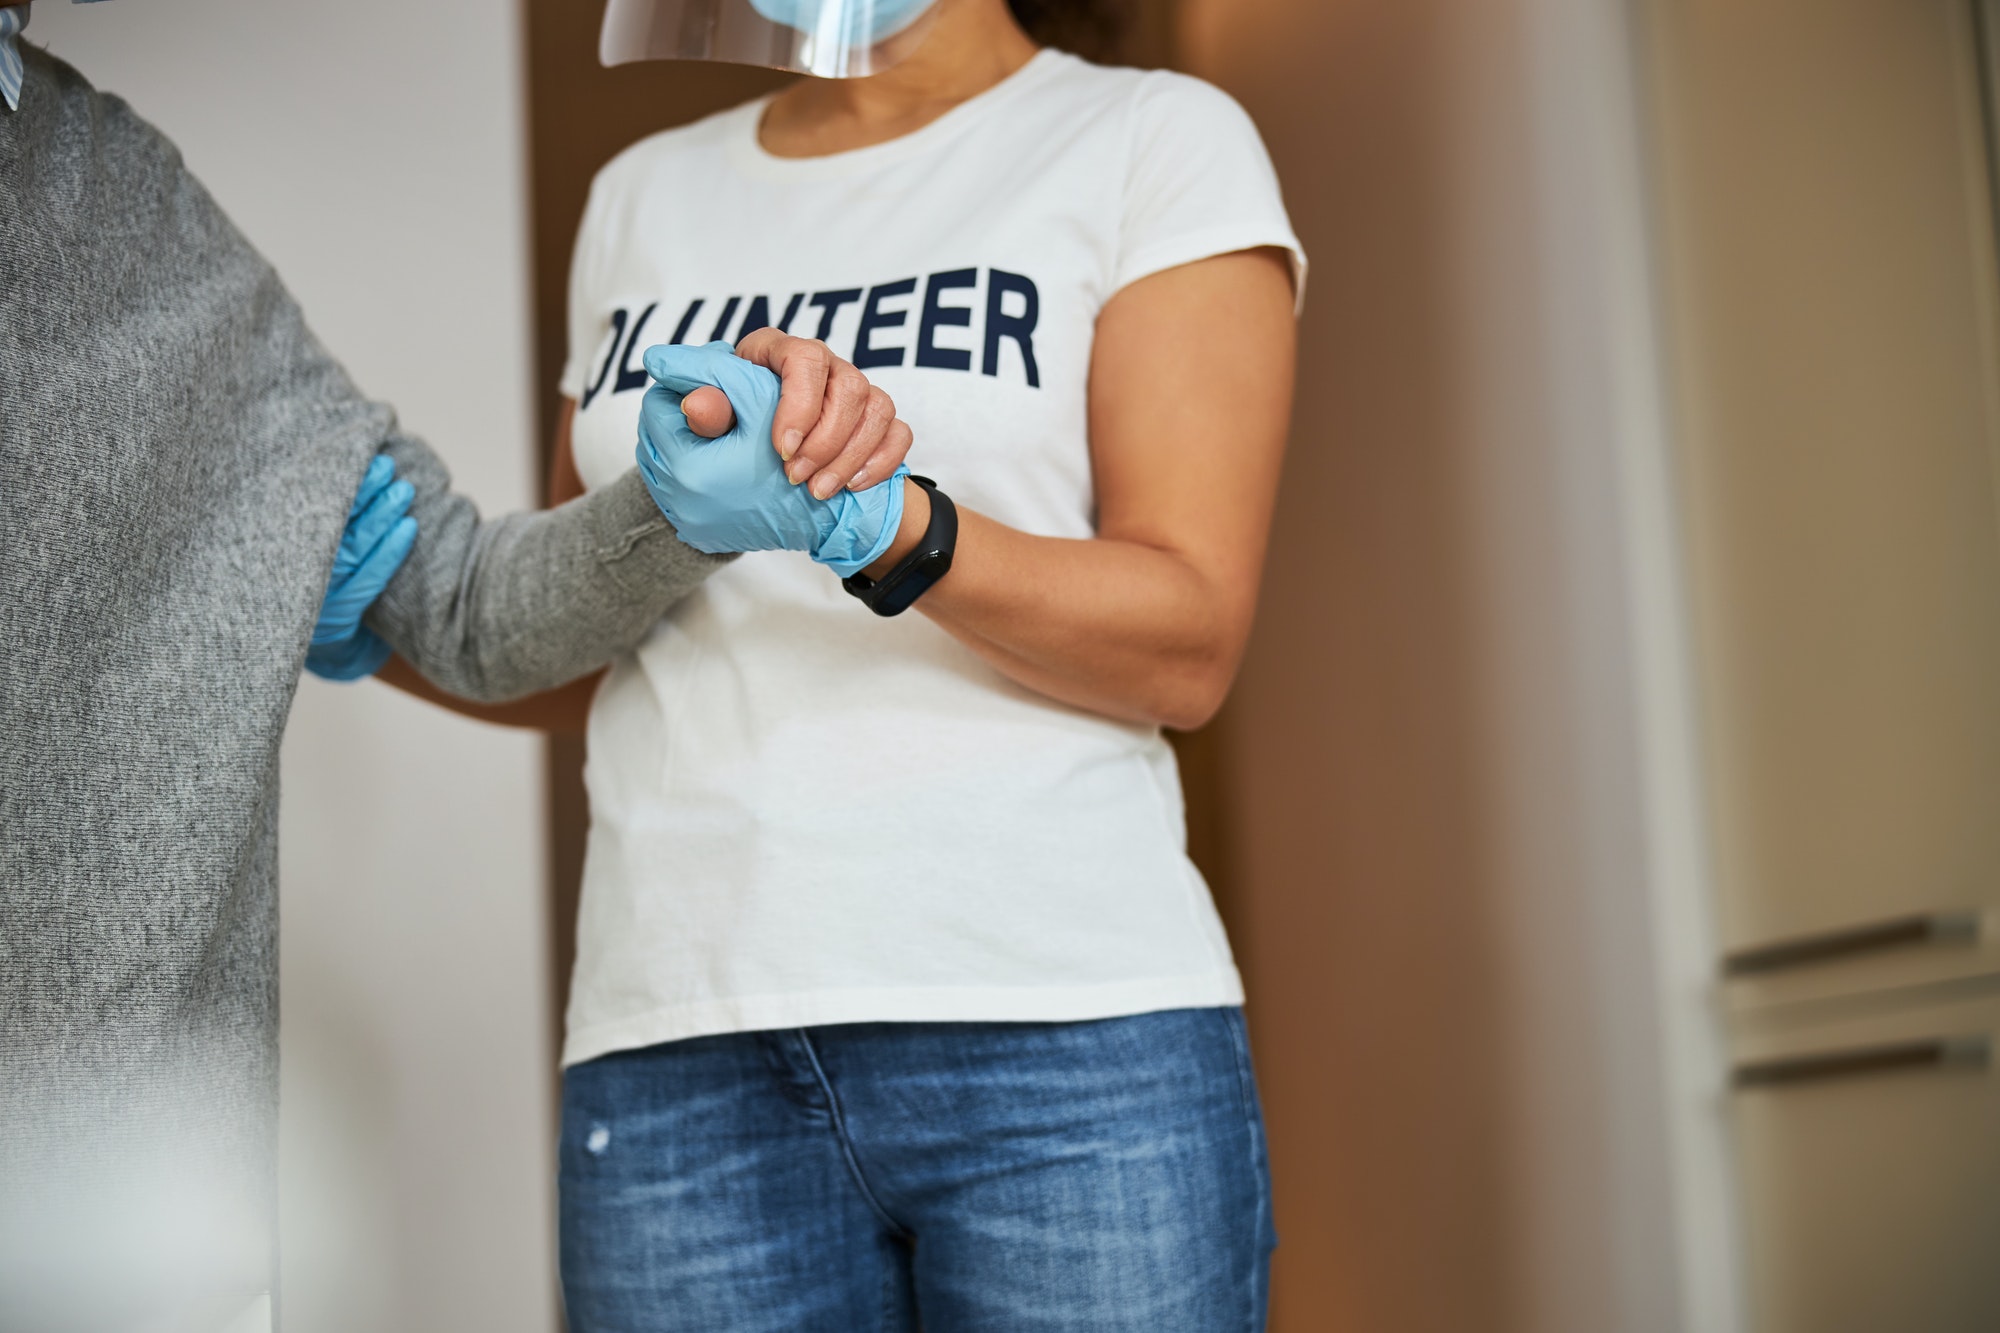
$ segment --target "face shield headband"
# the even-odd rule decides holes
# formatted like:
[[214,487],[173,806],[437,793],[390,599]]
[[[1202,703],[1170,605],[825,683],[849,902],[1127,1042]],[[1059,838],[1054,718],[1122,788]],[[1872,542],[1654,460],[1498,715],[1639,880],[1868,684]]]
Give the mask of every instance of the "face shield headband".
[[917,45],[937,0],[609,0],[600,39],[600,59],[605,66],[655,59],[708,60],[770,67],[826,78],[860,78],[892,66]]

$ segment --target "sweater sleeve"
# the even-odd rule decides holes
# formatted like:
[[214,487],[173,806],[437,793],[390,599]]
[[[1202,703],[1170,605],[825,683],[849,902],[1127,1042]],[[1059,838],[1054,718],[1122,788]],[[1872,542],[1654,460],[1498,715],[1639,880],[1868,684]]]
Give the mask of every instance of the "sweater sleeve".
[[651,499],[636,471],[553,510],[483,519],[471,501],[452,491],[446,467],[429,447],[409,435],[393,434],[384,448],[417,492],[410,512],[418,524],[418,538],[407,562],[369,613],[368,622],[429,680],[455,695],[479,702],[504,702],[575,680],[637,646],[672,605],[733,557],[706,555],[682,543]]
[[[638,645],[674,603],[723,562],[683,546],[633,473],[559,510],[483,519],[430,448],[401,430],[392,411],[364,394],[313,335],[282,282],[186,169],[176,149],[121,102],[36,52],[37,97],[0,123],[0,223],[31,201],[9,238],[33,233],[33,246],[10,241],[0,289],[0,446],[23,421],[48,423],[23,467],[44,467],[71,450],[79,476],[95,476],[116,461],[147,467],[145,488],[125,493],[102,483],[76,494],[125,497],[119,520],[72,525],[134,544],[114,593],[133,598],[163,643],[188,644],[238,677],[278,659],[297,672],[348,508],[371,457],[386,449],[415,490],[416,546],[366,622],[442,689],[481,702],[505,701],[571,681]],[[25,319],[45,312],[61,324],[43,331]],[[61,371],[11,373],[44,363]],[[149,539],[143,521],[163,526]]]

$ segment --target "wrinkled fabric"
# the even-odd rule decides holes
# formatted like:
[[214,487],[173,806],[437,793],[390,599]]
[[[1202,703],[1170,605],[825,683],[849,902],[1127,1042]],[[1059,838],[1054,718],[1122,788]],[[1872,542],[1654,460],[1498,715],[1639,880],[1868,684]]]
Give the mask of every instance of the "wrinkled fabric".
[[1079,1023],[897,1023],[834,1025],[698,1037],[603,1057],[566,1070],[560,1147],[562,1276],[572,1333],[918,1333],[918,1329],[1020,1333],[1256,1333],[1264,1327],[1273,1232],[1265,1143],[1241,1010],[1223,1006]]

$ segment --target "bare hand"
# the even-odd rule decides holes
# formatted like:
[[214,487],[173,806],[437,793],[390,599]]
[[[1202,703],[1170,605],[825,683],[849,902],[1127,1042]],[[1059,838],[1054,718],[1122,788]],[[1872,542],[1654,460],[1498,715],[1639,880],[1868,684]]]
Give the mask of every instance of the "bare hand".
[[[773,445],[787,462],[786,475],[795,484],[809,482],[812,495],[825,500],[842,488],[865,489],[889,477],[903,463],[914,441],[910,427],[896,417],[894,403],[886,392],[870,384],[865,375],[817,340],[798,338],[767,327],[746,335],[736,344],[736,353],[781,375],[781,398],[773,420]],[[712,438],[729,430],[735,417],[721,390],[703,387],[687,395],[681,407],[695,433]]]

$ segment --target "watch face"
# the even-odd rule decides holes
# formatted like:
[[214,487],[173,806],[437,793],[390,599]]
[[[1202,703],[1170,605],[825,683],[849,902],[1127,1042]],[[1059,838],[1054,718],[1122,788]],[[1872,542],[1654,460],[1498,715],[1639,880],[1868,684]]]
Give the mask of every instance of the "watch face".
[[884,588],[874,604],[877,614],[894,615],[904,611],[950,569],[952,557],[950,552],[934,550],[919,555],[891,585]]

